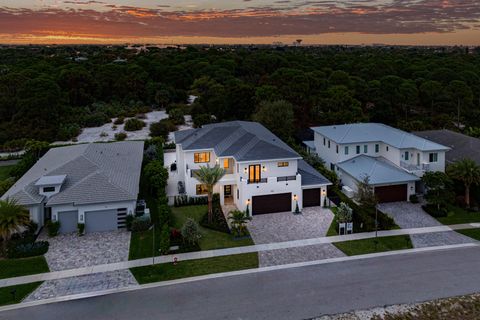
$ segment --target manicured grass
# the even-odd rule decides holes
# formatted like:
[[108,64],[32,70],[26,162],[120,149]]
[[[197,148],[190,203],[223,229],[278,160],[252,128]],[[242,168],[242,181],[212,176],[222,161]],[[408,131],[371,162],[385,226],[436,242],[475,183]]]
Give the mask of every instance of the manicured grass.
[[331,207],[330,209],[335,216],[331,223],[326,235],[327,237],[330,236],[336,236],[338,235],[338,231],[336,221],[335,223],[335,218],[338,208],[336,207]]
[[[25,297],[36,289],[42,282],[37,282],[33,283],[30,283],[22,285],[13,286],[0,288],[0,306],[10,304],[18,303],[22,301]],[[15,290],[15,299],[12,294],[12,290]]]
[[36,257],[20,259],[8,259],[0,260],[0,279],[15,277],[34,274],[46,272],[50,272],[46,261],[43,256],[38,256]]
[[258,268],[258,257],[257,253],[249,253],[247,254],[242,254],[211,258],[185,261],[181,261],[174,265],[173,263],[161,264],[153,266],[138,267],[130,269],[132,273],[140,284],[184,278],[209,274],[254,268]]
[[11,170],[14,166],[12,165],[10,166],[0,166],[0,180],[2,180],[6,179],[10,176],[10,172]]
[[[202,235],[199,243],[201,250],[207,250],[252,245],[254,244],[251,239],[233,240],[232,235],[202,227],[200,225],[200,231]],[[180,229],[188,218],[192,218],[199,223],[203,216],[207,211],[207,206],[203,205],[198,206],[172,207],[173,227]]]
[[377,238],[378,242],[379,243],[375,244],[375,238],[358,240],[347,241],[343,242],[333,243],[335,246],[349,256],[388,251],[407,249],[413,248],[411,241],[409,236],[393,236],[389,237],[381,237]]
[[448,209],[448,217],[440,217],[436,218],[440,223],[447,225],[459,224],[470,223],[480,223],[480,212],[470,212],[458,207],[454,206],[450,206]]
[[480,229],[466,229],[464,230],[457,230],[457,232],[469,237],[474,238],[472,239],[479,240],[480,242]]

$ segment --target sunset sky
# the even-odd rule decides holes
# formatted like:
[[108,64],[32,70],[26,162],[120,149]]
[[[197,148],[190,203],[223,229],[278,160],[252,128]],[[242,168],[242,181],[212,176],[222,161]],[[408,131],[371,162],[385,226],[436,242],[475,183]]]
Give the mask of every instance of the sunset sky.
[[311,0],[161,0],[15,0],[0,0],[0,43],[199,43],[271,43],[275,41],[290,43],[297,38],[308,44],[367,44],[376,43],[429,45],[433,44],[446,45],[480,45],[480,0]]

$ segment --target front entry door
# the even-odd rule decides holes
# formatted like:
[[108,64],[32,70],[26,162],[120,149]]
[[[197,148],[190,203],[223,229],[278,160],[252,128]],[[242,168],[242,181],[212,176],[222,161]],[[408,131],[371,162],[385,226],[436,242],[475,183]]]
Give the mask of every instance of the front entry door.
[[224,188],[224,203],[227,204],[233,203],[232,190],[232,186],[230,185],[225,185]]

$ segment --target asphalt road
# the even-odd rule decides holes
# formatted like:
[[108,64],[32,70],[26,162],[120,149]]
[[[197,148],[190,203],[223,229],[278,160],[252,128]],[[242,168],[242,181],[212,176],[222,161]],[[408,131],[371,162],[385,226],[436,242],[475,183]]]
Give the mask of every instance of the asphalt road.
[[399,303],[419,302],[438,298],[480,292],[480,247],[453,250],[390,256],[371,259],[296,268],[206,280],[164,287],[152,288],[85,299],[26,308],[0,313],[0,319],[30,320],[53,319],[162,319],[304,319],[318,316]]

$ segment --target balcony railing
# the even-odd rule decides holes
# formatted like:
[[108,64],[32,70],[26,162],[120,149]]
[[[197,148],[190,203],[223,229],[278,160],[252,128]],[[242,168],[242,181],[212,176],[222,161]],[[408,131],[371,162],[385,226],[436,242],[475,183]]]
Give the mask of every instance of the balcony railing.
[[259,179],[248,179],[247,182],[249,184],[253,184],[266,183],[268,182],[267,178],[263,178]]
[[296,180],[296,176],[284,176],[280,177],[277,177],[277,182],[283,182]]

